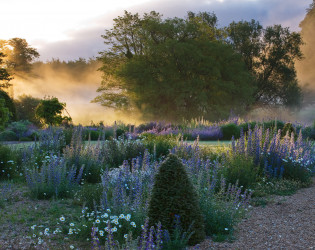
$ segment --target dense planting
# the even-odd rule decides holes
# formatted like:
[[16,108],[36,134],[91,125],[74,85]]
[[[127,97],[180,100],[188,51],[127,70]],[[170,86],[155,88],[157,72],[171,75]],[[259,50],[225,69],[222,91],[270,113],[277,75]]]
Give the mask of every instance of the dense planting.
[[[112,133],[108,134],[108,127],[85,128],[80,126],[66,129],[58,128],[49,128],[38,132],[38,141],[22,148],[0,145],[0,206],[5,208],[12,201],[11,190],[20,185],[29,191],[25,194],[35,200],[67,201],[72,205],[71,212],[66,213],[56,207],[50,220],[33,222],[26,220],[29,227],[29,235],[37,245],[55,238],[66,238],[72,241],[74,246],[87,242],[96,246],[104,246],[108,249],[126,248],[137,249],[176,249],[184,247],[188,244],[197,244],[207,235],[218,241],[232,238],[236,223],[242,219],[249,207],[250,202],[257,205],[264,196],[271,194],[290,194],[299,188],[310,184],[315,169],[314,144],[303,136],[304,128],[294,125],[282,125],[286,128],[286,133],[273,123],[246,123],[235,120],[229,123],[224,122],[216,123],[198,122],[176,126],[159,123],[144,124],[137,127],[115,124],[112,128]],[[195,131],[197,136],[203,131],[214,131],[232,135],[231,145],[226,147],[200,147],[197,139],[193,145],[186,143],[183,139],[189,131]],[[99,134],[97,144],[84,140],[91,137],[91,130]],[[118,127],[124,132],[117,137]]]

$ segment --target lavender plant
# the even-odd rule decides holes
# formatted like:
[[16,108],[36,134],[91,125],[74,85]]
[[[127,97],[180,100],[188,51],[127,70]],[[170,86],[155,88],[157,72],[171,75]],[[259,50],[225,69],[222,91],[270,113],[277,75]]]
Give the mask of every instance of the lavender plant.
[[78,172],[80,166],[84,165],[84,170],[82,176],[83,180],[90,183],[96,183],[101,181],[101,174],[104,167],[104,162],[105,158],[102,154],[99,145],[93,147],[84,145],[82,140],[82,136],[83,128],[80,126],[73,130],[72,139],[70,145],[66,146],[63,152],[65,161],[69,166],[76,166]]
[[47,199],[51,197],[61,198],[64,197],[71,197],[73,193],[78,186],[81,180],[83,170],[82,166],[77,176],[76,173],[76,168],[72,167],[68,168],[63,158],[56,156],[51,154],[51,155],[46,157],[46,161],[44,163],[41,167],[35,166],[25,169],[25,175],[27,184],[33,197],[40,199]]
[[[296,141],[293,134],[289,135],[287,134],[281,139],[281,130],[280,130],[272,135],[269,130],[263,131],[262,127],[255,126],[254,130],[249,129],[247,136],[241,132],[240,139],[236,141],[232,138],[232,147],[231,154],[235,156],[238,155],[243,155],[246,157],[253,157],[255,165],[259,166],[264,172],[267,177],[272,178],[278,177],[291,178],[304,182],[308,182],[311,176],[311,172],[314,167],[315,163],[311,153],[312,149],[311,144],[302,140],[302,133],[300,132]],[[291,174],[293,170],[296,174]]]
[[62,129],[60,128],[59,128],[50,127],[46,129],[41,131],[40,134],[38,143],[40,150],[50,153],[57,154],[61,153],[66,144],[64,134]]

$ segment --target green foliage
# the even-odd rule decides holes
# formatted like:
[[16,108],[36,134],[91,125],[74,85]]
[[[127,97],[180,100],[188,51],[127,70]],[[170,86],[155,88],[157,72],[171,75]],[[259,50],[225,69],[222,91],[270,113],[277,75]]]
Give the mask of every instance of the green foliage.
[[121,166],[124,160],[131,162],[132,158],[135,158],[140,155],[144,155],[146,147],[144,143],[140,141],[126,140],[121,139],[117,140],[113,139],[102,143],[101,147],[102,153],[105,157],[104,162],[108,168],[113,168]]
[[242,188],[243,186],[244,190],[249,188],[253,186],[257,181],[259,177],[260,173],[260,171],[259,167],[255,165],[252,158],[241,155],[236,155],[234,156],[228,156],[225,162],[224,161],[225,166],[221,171],[227,182],[228,183],[236,184],[237,182]]
[[73,135],[73,130],[75,129],[72,127],[68,127],[70,128],[64,128],[63,131],[65,141],[65,145],[70,145]]
[[238,139],[240,136],[240,130],[239,126],[234,123],[231,123],[221,126],[221,130],[223,134],[223,140],[231,140],[231,139],[233,135],[235,139]]
[[59,125],[61,124],[63,120],[70,120],[71,122],[71,118],[67,116],[63,116],[61,115],[63,110],[65,110],[66,104],[64,103],[59,102],[58,98],[54,97],[47,97],[49,98],[42,99],[39,104],[36,108],[35,112],[36,116],[36,118],[40,119],[40,120],[42,124],[53,125]]
[[311,127],[306,127],[302,129],[302,135],[304,140],[308,139],[306,138],[313,139],[314,141],[315,137],[315,129]]
[[290,32],[288,28],[284,28],[280,25],[269,26],[264,29],[256,20],[249,21],[232,22],[227,28],[228,33],[231,44],[236,51],[241,54],[248,69],[255,78],[255,84],[257,88],[253,96],[255,100],[254,104],[259,105],[281,104],[290,107],[295,106],[299,106],[302,98],[301,89],[298,84],[294,62],[298,60],[302,59],[302,53],[300,47],[303,42],[300,34],[296,32]]
[[166,250],[178,250],[185,249],[188,244],[189,240],[191,237],[193,233],[189,231],[190,227],[188,230],[188,232],[181,232],[183,231],[181,227],[180,221],[180,217],[179,216],[175,216],[174,223],[174,229],[171,235],[170,236],[168,232],[166,229],[164,237],[164,241],[162,245],[164,247],[161,249]]
[[36,131],[34,127],[33,128],[32,123],[26,120],[21,120],[19,121],[10,123],[7,129],[15,133],[19,141],[23,136],[24,138],[29,137],[29,139],[33,139],[31,137]]
[[103,194],[103,190],[102,185],[98,184],[84,184],[76,193],[74,196],[74,202],[82,206],[93,208],[96,206],[100,206],[100,203],[101,197]]
[[283,195],[281,196],[291,195],[295,193],[298,189],[302,187],[301,183],[295,180],[285,179],[270,179],[268,180],[264,177],[261,181],[257,182],[253,188],[253,197],[262,197],[270,195]]
[[287,159],[288,160],[283,160],[283,169],[284,167],[283,178],[285,179],[294,180],[299,182],[306,186],[307,186],[312,182],[311,177],[312,177],[312,173],[311,169],[301,166],[300,162],[298,161]]
[[89,140],[93,141],[98,141],[96,140],[101,139],[101,131],[97,130],[92,130],[86,129],[85,131],[84,129],[84,134],[83,136],[85,140],[91,139]]
[[290,135],[291,137],[291,133],[295,134],[294,135],[295,138],[297,135],[296,130],[293,126],[292,123],[286,123],[283,128],[281,132],[281,136],[284,137],[287,133],[289,137]]
[[240,130],[241,128],[243,129],[243,133],[246,133],[250,127],[250,129],[252,129],[256,126],[257,122],[253,121],[252,122],[248,122],[240,124],[239,126]]
[[143,133],[142,135],[141,133],[142,142],[145,146],[146,149],[148,149],[149,153],[154,156],[155,159],[158,159],[163,156],[167,156],[172,148],[173,148],[177,145],[177,141],[175,136],[171,135],[159,135],[148,133]]
[[20,120],[27,120],[36,125],[36,126],[40,126],[41,125],[39,120],[36,118],[35,113],[36,108],[39,104],[41,99],[33,97],[29,95],[25,95],[25,94],[20,96],[14,101],[15,103],[17,115],[17,119]]
[[3,129],[9,120],[9,116],[10,114],[9,109],[5,106],[5,102],[4,99],[0,98],[0,132]]
[[10,130],[6,130],[2,132],[0,132],[0,141],[17,141],[18,139],[17,135],[15,134],[16,133]]
[[5,40],[0,40],[0,48],[7,57],[6,60],[6,65],[10,73],[11,71],[15,74],[20,74],[22,75],[26,73],[30,73],[32,66],[32,62],[35,58],[39,57],[39,54],[35,48],[30,47],[26,40],[25,39],[17,38],[11,38],[13,39]]
[[14,103],[11,97],[4,91],[0,89],[0,99],[4,99],[5,101],[5,105],[8,109],[10,113],[9,118],[9,122],[14,121],[16,121],[16,108]]
[[[117,73],[120,78],[126,83],[125,87],[130,95],[130,101],[144,116],[153,119],[158,119],[162,117],[169,121],[180,121],[184,118],[189,119],[199,116],[203,116],[207,119],[223,118],[227,118],[231,109],[233,109],[237,112],[243,112],[243,107],[250,103],[251,97],[251,90],[250,86],[251,78],[245,68],[241,59],[229,46],[215,42],[191,39],[185,39],[184,37],[190,36],[189,31],[183,30],[183,37],[175,38],[156,44],[150,44],[147,55],[135,57],[127,62]],[[179,28],[175,25],[178,20],[161,24],[161,30],[175,30]]]
[[186,172],[185,168],[180,160],[177,156],[170,154],[159,168],[155,178],[150,201],[149,200],[148,216],[150,221],[150,225],[154,225],[159,222],[161,222],[163,228],[168,230],[172,234],[174,231],[173,222],[176,216],[180,216],[181,225],[184,232],[188,232],[191,228],[192,235],[189,241],[189,244],[196,244],[201,242],[205,237],[203,217],[200,210],[198,196],[193,185]]
[[76,166],[79,168],[80,166],[84,166],[84,169],[82,175],[82,180],[89,183],[97,183],[101,181],[101,174],[104,169],[104,164],[103,159],[99,159],[98,155],[94,152],[97,151],[91,147],[85,147],[82,145],[71,146],[73,145],[69,146],[65,146],[67,147],[64,149],[64,157],[66,161],[69,166]]
[[[12,78],[5,67],[4,67],[3,63],[3,59],[5,56],[5,54],[4,53],[0,51],[0,89],[2,88],[6,88],[10,86],[9,81],[13,79]],[[1,47],[0,45],[0,49],[1,51]]]
[[205,222],[205,229],[206,235],[211,235],[214,241],[222,241],[227,239],[225,238],[231,237],[233,233],[234,226],[242,217],[243,212],[241,207],[240,209],[235,211],[235,206],[234,208],[233,202],[228,202],[222,201],[213,197],[208,196],[200,200],[200,204],[201,210],[203,214]]
[[104,74],[102,86],[97,91],[103,93],[94,100],[105,106],[117,109],[128,109],[139,112],[148,119],[162,118],[169,121],[179,121],[183,118],[190,119],[200,115],[208,118],[227,117],[231,109],[241,113],[245,106],[250,104],[253,90],[251,77],[238,54],[234,53],[233,49],[222,41],[214,41],[220,37],[217,27],[215,14],[203,13],[195,14],[191,12],[187,19],[177,18],[162,20],[158,13],[152,12],[141,17],[125,12],[125,16],[114,19],[114,28],[106,31],[104,36],[105,44],[109,45],[109,50],[102,52],[101,58],[103,65],[101,69]]
[[263,122],[263,125],[264,129],[270,129],[268,130],[276,132],[278,131],[274,131],[277,130],[281,129],[282,130],[285,124],[284,123],[284,122],[277,120],[270,120],[272,121]]

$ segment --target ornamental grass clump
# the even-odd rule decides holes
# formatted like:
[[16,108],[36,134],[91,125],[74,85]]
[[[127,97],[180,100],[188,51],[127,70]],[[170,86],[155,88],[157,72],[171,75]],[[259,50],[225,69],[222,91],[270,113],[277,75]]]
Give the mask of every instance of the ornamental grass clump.
[[174,154],[170,154],[159,168],[155,178],[150,200],[149,203],[148,214],[150,225],[153,226],[161,221],[162,229],[170,231],[170,234],[174,233],[174,219],[179,215],[181,219],[181,225],[184,232],[193,232],[189,241],[189,245],[199,244],[205,237],[205,233],[203,217],[199,205],[198,195],[186,171],[184,166],[178,157]]

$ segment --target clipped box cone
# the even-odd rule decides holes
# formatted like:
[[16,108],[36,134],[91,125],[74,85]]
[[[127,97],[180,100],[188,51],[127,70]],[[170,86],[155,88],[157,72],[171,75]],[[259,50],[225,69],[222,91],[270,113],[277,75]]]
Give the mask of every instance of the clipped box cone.
[[[189,245],[199,244],[205,237],[205,233],[203,217],[199,205],[198,195],[186,171],[184,166],[178,157],[171,153],[165,160],[159,168],[155,178],[154,184],[151,197],[149,204],[148,214],[150,226],[161,222],[162,226],[162,229],[167,229],[171,234],[174,229],[174,221],[175,215],[179,215],[182,229],[182,232],[194,232],[189,241]],[[189,227],[192,223],[191,231],[188,231]]]

